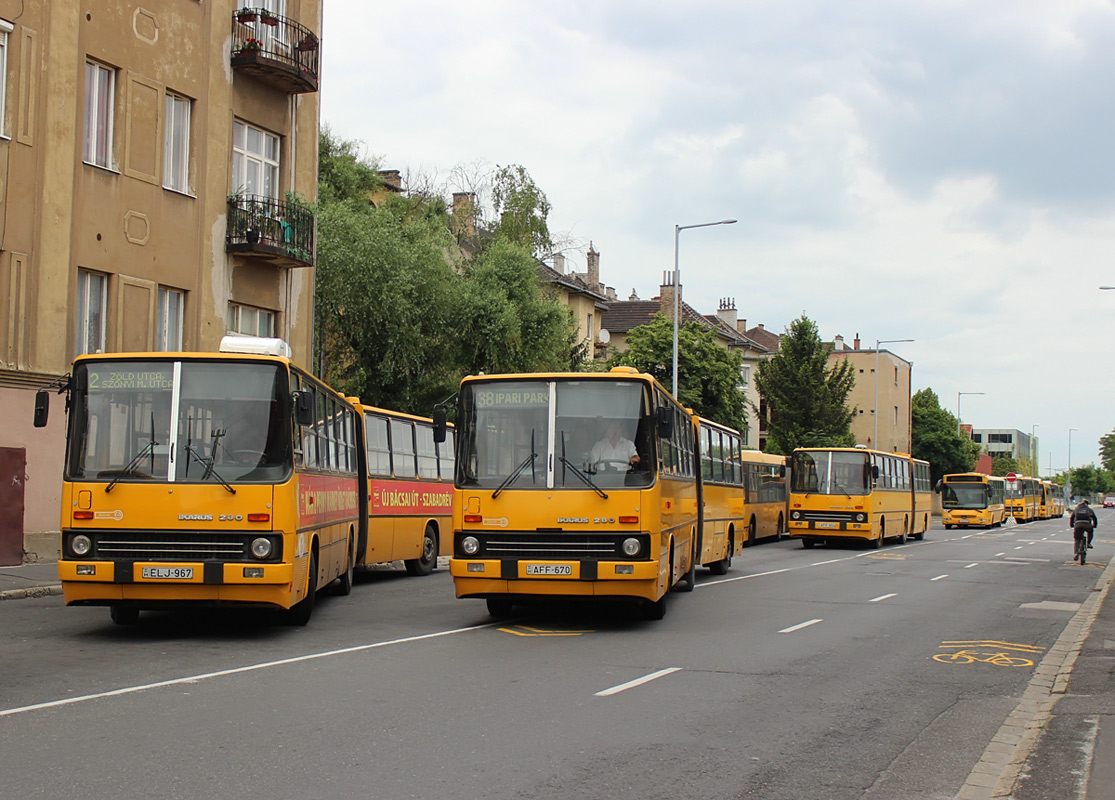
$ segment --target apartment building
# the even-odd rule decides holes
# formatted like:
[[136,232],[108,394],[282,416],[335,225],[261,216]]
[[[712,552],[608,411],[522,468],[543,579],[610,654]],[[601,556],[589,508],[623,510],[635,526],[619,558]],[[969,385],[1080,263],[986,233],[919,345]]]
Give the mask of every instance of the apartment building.
[[854,374],[855,384],[846,401],[848,406],[856,409],[850,427],[857,443],[877,450],[910,453],[912,444],[912,363],[885,349],[862,349],[858,333],[850,348],[839,334],[829,345],[830,359],[844,359],[850,363]]
[[0,416],[0,565],[56,553],[65,416],[57,405],[46,430],[31,428],[34,390],[65,374],[74,355],[88,352],[216,349],[226,332],[278,336],[290,342],[297,360],[309,364],[312,335],[314,220],[307,204],[316,198],[322,0],[254,0],[250,9],[228,0],[0,0]]

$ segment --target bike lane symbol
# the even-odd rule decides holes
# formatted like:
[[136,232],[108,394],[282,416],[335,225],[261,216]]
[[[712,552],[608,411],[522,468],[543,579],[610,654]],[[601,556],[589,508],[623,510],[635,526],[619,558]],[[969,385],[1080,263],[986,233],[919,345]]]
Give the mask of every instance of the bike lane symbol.
[[995,666],[1016,667],[1034,666],[1034,661],[1026,655],[1039,655],[1043,649],[1035,646],[991,640],[980,640],[976,641],[943,641],[940,648],[953,652],[942,652],[934,655],[933,659],[941,663],[961,664],[984,663]]

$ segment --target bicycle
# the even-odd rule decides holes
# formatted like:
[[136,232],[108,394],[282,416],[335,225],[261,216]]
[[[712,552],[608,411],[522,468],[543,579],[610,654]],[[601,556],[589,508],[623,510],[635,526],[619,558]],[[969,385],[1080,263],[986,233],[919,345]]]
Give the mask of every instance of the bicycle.
[[1086,561],[1088,545],[1088,532],[1080,529],[1074,529],[1074,534],[1075,540],[1074,561],[1079,561],[1080,565],[1085,565]]

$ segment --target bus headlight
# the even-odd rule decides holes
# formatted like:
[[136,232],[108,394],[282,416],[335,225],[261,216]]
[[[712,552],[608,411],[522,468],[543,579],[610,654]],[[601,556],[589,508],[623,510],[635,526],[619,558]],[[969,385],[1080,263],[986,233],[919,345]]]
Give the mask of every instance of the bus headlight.
[[625,555],[632,557],[639,555],[641,548],[641,542],[636,538],[632,537],[624,540],[622,544],[622,549]]
[[480,548],[480,544],[477,538],[472,536],[466,536],[461,541],[461,549],[464,554],[468,556],[472,556],[478,553]]
[[254,539],[251,543],[251,554],[258,559],[267,559],[272,555],[273,549],[273,545],[271,540],[264,537]]
[[78,556],[85,556],[92,550],[92,542],[89,536],[83,535],[76,535],[71,541],[71,549],[74,554]]
[[791,515],[791,519],[795,520],[799,520],[801,517],[801,513],[798,511],[792,511],[790,517]]
[[861,523],[866,521],[867,517],[866,513],[857,513],[855,516],[855,521]]

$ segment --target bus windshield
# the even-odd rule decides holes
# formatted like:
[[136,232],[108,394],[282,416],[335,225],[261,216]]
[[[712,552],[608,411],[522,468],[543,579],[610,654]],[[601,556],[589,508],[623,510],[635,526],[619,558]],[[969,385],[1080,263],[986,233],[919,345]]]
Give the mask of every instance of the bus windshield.
[[285,479],[292,471],[292,429],[285,371],[277,363],[228,361],[97,361],[77,363],[73,377],[71,425],[65,471],[69,480],[149,482],[277,482]]
[[798,451],[793,454],[791,473],[791,492],[848,495],[866,495],[871,491],[868,468],[868,457],[866,453],[820,450],[810,451]]
[[462,450],[458,465],[458,486],[488,488],[498,492],[508,489],[573,489],[601,491],[614,488],[647,486],[653,481],[655,461],[649,398],[641,382],[590,380],[475,381],[462,387],[461,404],[463,419],[458,420],[458,436]]
[[986,486],[982,483],[943,483],[942,488],[942,506],[946,508],[965,509],[983,509],[988,507],[988,492]]

